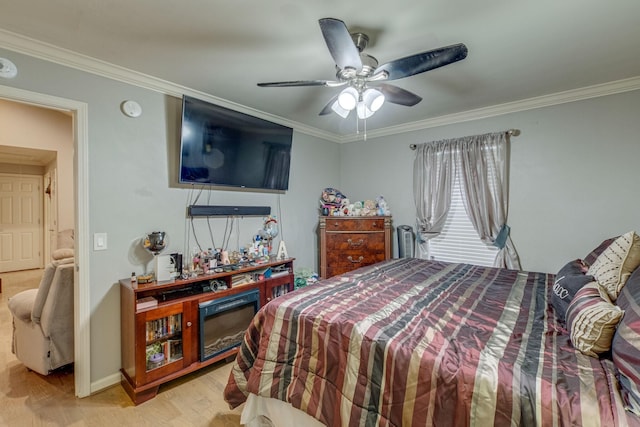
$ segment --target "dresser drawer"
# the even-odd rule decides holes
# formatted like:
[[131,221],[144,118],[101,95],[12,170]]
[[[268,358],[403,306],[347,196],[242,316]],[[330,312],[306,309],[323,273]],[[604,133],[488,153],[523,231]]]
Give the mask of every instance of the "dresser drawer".
[[349,269],[359,268],[359,267],[376,263],[385,260],[384,253],[368,253],[356,254],[336,253],[331,254],[327,254],[327,261],[332,267],[335,266],[350,267]]
[[338,233],[332,234],[328,233],[326,239],[326,249],[328,253],[334,252],[352,254],[352,255],[357,254],[377,252],[384,253],[385,245],[384,233]]
[[336,253],[334,254],[327,254],[327,277],[331,277],[340,274],[351,271],[355,269],[377,263],[385,260],[384,253],[372,254],[350,255],[343,253]]
[[359,219],[355,220],[349,219],[339,219],[331,218],[326,220],[326,232],[345,231],[384,231],[384,218]]

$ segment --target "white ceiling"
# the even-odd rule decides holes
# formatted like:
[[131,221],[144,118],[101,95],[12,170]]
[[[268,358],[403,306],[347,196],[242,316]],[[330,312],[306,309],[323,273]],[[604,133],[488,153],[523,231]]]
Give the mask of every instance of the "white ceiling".
[[342,119],[335,114],[319,116],[319,112],[340,88],[315,87],[259,88],[257,82],[335,79],[335,68],[318,25],[318,18],[331,17],[344,20],[350,30],[366,32],[371,40],[366,52],[382,63],[416,53],[461,42],[469,48],[466,60],[392,83],[424,97],[423,101],[412,108],[387,103],[367,123],[367,130],[374,131],[438,118],[622,80],[622,87],[640,88],[640,0],[572,0],[558,1],[468,0],[326,1],[254,0],[207,1],[129,0],[92,1],[83,0],[0,0],[0,29],[21,35],[167,81],[195,91],[272,115],[285,121],[339,136],[353,134],[356,127],[355,118]]

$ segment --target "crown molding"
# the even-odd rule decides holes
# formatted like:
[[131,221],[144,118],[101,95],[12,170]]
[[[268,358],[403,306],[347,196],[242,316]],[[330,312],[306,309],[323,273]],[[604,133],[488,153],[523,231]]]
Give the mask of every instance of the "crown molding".
[[[453,114],[445,115],[424,120],[380,129],[373,131],[367,132],[367,138],[383,137],[403,133],[488,118],[513,113],[578,101],[632,91],[640,89],[640,76],[551,94],[467,111]],[[358,135],[350,135],[339,139],[341,143],[353,142],[363,139]]]
[[339,142],[339,136],[304,124],[239,104],[149,75],[135,71],[47,43],[4,30],[0,28],[0,47],[37,58],[125,83],[144,88],[167,95],[180,98],[184,95],[195,97],[224,107],[290,127],[302,133],[335,142]]
[[[195,97],[238,111],[278,123],[290,127],[299,132],[333,142],[344,143],[359,141],[363,138],[362,134],[348,135],[344,136],[329,132],[262,111],[239,104],[202,92],[84,55],[11,32],[0,29],[0,47],[73,68],[176,97],[187,95]],[[366,138],[375,138],[459,123],[578,101],[640,89],[640,76],[630,78],[541,96],[432,118],[400,125],[387,127],[367,132]]]

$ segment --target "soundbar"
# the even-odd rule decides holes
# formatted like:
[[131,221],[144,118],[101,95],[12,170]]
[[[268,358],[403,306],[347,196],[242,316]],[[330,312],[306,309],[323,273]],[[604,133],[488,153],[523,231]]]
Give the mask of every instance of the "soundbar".
[[263,216],[270,215],[271,211],[271,206],[228,206],[206,205],[192,205],[188,207],[188,216],[193,217],[224,216]]

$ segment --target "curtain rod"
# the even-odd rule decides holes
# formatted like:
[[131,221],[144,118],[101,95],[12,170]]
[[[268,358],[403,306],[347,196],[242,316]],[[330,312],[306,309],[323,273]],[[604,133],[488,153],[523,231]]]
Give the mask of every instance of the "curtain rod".
[[[520,134],[521,133],[519,129],[510,129],[504,132],[510,136],[519,136]],[[411,150],[415,150],[417,148],[417,144],[410,144],[409,147]]]

